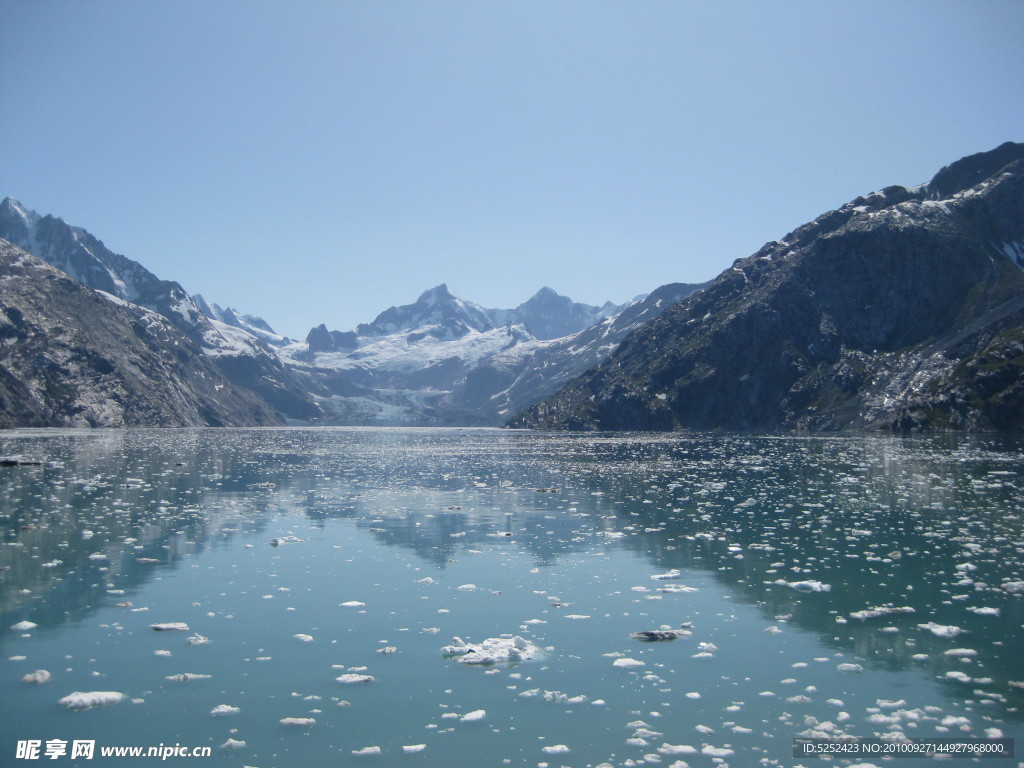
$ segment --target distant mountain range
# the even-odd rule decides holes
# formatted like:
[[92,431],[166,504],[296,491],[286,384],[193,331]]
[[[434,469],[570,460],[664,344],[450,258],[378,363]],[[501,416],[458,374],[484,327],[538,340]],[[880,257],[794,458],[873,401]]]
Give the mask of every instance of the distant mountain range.
[[944,168],[928,184],[911,188],[893,186],[856,199],[738,261],[702,291],[673,306],[625,340],[609,358],[512,420],[514,426],[588,430],[708,428],[749,429],[1024,430],[1024,144],[1007,143],[992,151],[964,158]]
[[494,425],[566,429],[765,429],[1018,430],[1024,428],[1024,145],[1010,143],[951,164],[920,188],[888,187],[819,217],[729,268],[708,285],[669,284],[622,306],[580,304],[545,287],[514,309],[488,309],[456,296],[443,284],[346,332],[319,325],[299,341],[277,334],[263,319],[190,295],[178,283],[159,279],[137,262],[111,252],[92,234],[53,216],[41,216],[8,197],[0,208],[0,426],[251,425],[283,424]]

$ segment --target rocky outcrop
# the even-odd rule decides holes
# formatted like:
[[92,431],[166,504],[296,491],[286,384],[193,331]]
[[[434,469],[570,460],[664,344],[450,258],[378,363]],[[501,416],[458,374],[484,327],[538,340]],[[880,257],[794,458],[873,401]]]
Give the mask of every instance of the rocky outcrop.
[[941,170],[930,183],[916,188],[890,187],[833,210],[733,265],[707,287],[631,335],[610,358],[509,422],[514,426],[571,429],[646,429],[709,428],[764,429],[1021,430],[1024,420],[1024,145],[1007,143],[990,152],[965,158]]
[[0,202],[0,236],[50,264],[84,285],[158,313],[204,351],[227,378],[236,385],[248,389],[271,404],[279,413],[272,418],[275,423],[282,419],[305,420],[320,416],[319,409],[267,342],[279,339],[282,344],[287,341],[269,329],[261,331],[259,318],[250,318],[209,304],[200,298],[203,309],[178,283],[159,279],[139,263],[111,251],[97,238],[81,227],[76,227],[55,216],[39,214],[26,208],[11,197]]
[[282,423],[280,417],[262,399],[228,381],[200,347],[160,314],[84,286],[54,267],[0,239],[0,427],[95,426],[240,426]]

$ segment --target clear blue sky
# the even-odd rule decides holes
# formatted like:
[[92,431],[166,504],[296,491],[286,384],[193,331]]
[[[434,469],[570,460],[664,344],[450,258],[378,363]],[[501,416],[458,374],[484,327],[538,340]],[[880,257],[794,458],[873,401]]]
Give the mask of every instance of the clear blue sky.
[[414,2],[410,0],[177,0],[173,2],[0,0],[0,193],[89,229],[110,247],[213,301],[263,316],[281,332],[301,337],[316,323],[344,331],[442,281],[463,298],[491,307],[514,307],[544,285],[585,302],[622,301],[668,282],[704,280],[820,213],[882,186],[924,182],[944,164],[1024,135],[1024,3],[1017,0],[749,1],[621,0]]

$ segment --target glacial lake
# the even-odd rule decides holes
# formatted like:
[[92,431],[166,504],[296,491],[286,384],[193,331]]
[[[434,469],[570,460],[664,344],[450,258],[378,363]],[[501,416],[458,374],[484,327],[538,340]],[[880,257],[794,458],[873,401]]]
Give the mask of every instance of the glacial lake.
[[[314,766],[687,766],[903,765],[879,758],[826,761],[792,757],[795,737],[1012,737],[1024,751],[1024,463],[1019,436],[808,436],[717,434],[550,434],[496,430],[323,428],[243,430],[10,431],[0,433],[0,455],[40,463],[0,467],[0,766],[34,764],[16,757],[19,741],[94,741],[95,759],[39,758],[53,765],[118,765],[136,761],[99,757],[100,746],[212,747],[208,759],[148,758],[142,765]],[[468,644],[519,637],[524,659],[477,666],[442,652],[457,636]],[[121,693],[118,703],[77,711],[57,703],[75,691]],[[676,639],[643,643],[631,633],[688,625]],[[943,765],[1018,765],[1018,759],[944,760]],[[172,623],[188,629],[157,631],[151,625]],[[45,683],[21,679],[45,669]]]

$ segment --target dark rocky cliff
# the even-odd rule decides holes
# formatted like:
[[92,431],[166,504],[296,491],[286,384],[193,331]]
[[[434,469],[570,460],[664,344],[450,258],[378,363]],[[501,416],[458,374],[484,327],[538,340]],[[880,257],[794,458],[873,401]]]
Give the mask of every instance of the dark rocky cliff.
[[240,426],[282,423],[280,418],[262,399],[228,381],[200,347],[160,314],[88,288],[54,267],[0,239],[0,427],[103,426]]
[[916,188],[890,187],[829,212],[732,266],[702,291],[676,305],[626,339],[610,358],[512,420],[512,426],[570,429],[649,429],[704,428],[767,429],[1024,430],[1024,145],[1007,143],[992,151],[965,158],[941,170],[930,183]]

